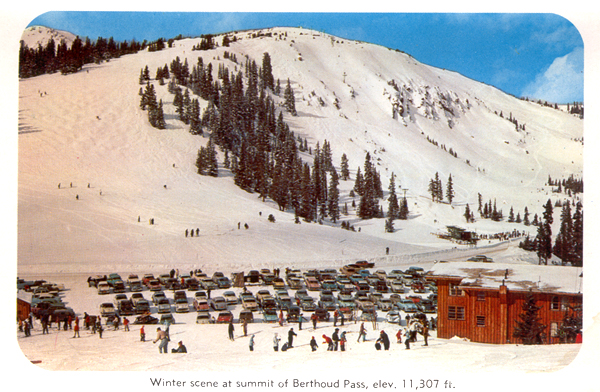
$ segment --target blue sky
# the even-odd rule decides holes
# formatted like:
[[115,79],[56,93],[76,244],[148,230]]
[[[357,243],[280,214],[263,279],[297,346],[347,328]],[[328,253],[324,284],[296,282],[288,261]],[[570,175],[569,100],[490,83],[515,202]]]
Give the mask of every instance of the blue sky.
[[343,38],[361,40],[404,51],[424,63],[458,72],[473,79],[495,86],[515,96],[527,96],[560,103],[583,101],[583,41],[576,27],[565,18],[554,14],[505,14],[427,13],[270,13],[108,12],[48,12],[31,21],[30,25],[42,25],[71,32],[83,37],[112,37],[119,41],[135,39],[139,41],[173,37],[180,34],[187,36],[275,26],[300,26],[326,32]]

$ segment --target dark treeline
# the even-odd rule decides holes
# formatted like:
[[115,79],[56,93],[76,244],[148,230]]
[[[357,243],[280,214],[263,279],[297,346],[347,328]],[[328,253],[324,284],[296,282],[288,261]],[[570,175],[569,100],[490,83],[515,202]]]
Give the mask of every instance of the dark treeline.
[[[39,45],[35,48],[29,48],[22,40],[19,55],[19,77],[26,78],[59,71],[63,74],[78,72],[85,64],[102,62],[128,54],[135,53],[146,48],[153,51],[160,50],[165,47],[163,38],[151,43],[144,41],[140,44],[134,40],[118,42],[111,37],[107,39],[99,37],[93,42],[87,37],[83,40],[77,36],[70,46],[63,40],[58,44],[51,38],[45,46]],[[170,46],[173,40],[168,40]]]

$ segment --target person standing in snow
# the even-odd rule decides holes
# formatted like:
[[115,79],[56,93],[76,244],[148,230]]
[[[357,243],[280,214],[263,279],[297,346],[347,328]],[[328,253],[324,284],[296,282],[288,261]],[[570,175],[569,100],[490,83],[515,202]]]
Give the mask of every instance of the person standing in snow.
[[425,322],[422,330],[422,334],[424,338],[424,346],[428,346],[429,329],[427,324],[429,323]]
[[406,328],[404,329],[405,343],[405,349],[410,349],[410,331]]
[[396,334],[397,342],[398,344],[402,343],[402,329],[399,329]]
[[126,316],[125,318],[124,316],[123,325],[124,327],[124,331],[128,331],[130,330],[129,327],[129,321]]
[[232,321],[230,321],[228,327],[229,340],[230,339],[232,342],[234,339],[234,327]]
[[279,319],[279,325],[282,326],[283,326],[284,315],[283,314],[283,310],[280,310]]
[[254,335],[251,335],[249,342],[249,349],[250,351],[254,351]]
[[347,340],[346,335],[346,331],[343,331],[340,336],[340,349],[341,351],[345,351],[345,347]]
[[79,328],[79,323],[75,323],[74,329],[73,327],[74,333],[73,338],[78,337],[78,338],[80,337]]
[[279,349],[279,343],[281,339],[279,338],[278,333],[276,333],[274,334],[273,343],[273,347],[274,351],[278,351]]
[[97,325],[97,329],[99,336],[100,339],[102,339],[103,328],[101,324],[101,320],[99,318]]
[[160,328],[161,327],[157,328],[157,336],[153,343],[160,341],[159,347],[159,353],[168,353],[168,340],[166,332],[161,330]]
[[380,335],[380,336],[377,340],[377,342],[382,344],[385,351],[389,350],[390,344],[389,338],[385,331],[381,330]]
[[248,336],[247,335],[247,331],[248,323],[246,319],[244,319],[242,324],[244,337]]
[[318,347],[317,343],[314,336],[311,337],[310,345],[312,352],[316,351]]
[[362,337],[364,343],[366,340],[366,329],[363,322],[361,324],[358,337],[357,342],[360,342],[360,338]]
[[335,330],[331,338],[333,342],[333,351],[337,351],[338,349],[340,337],[339,339],[339,328],[335,328]]
[[311,316],[311,320],[313,325],[313,329],[316,330],[317,328],[318,317],[316,313],[313,313]]
[[145,330],[143,324],[142,327],[140,329],[140,340],[141,342],[145,342]]
[[337,324],[339,313],[337,309],[336,309],[333,314],[333,323],[334,327],[338,325]]
[[333,351],[333,346],[334,348],[333,341],[333,340],[324,334],[322,336],[324,340],[324,344],[325,342],[328,346],[327,351]]
[[289,328],[291,329],[288,332],[288,346],[289,348],[293,348],[293,342],[294,336],[298,336],[297,335],[294,331],[293,328]]

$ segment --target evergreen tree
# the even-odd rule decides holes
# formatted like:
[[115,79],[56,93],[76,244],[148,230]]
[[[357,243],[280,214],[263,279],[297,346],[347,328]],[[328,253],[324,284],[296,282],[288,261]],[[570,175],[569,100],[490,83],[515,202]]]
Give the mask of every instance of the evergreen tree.
[[513,207],[511,206],[509,213],[508,222],[512,222],[511,223],[515,222],[515,219]]
[[274,82],[274,78],[272,72],[271,58],[268,52],[263,53],[262,66],[262,73],[263,83],[264,87],[269,89],[273,91],[275,86]]
[[479,212],[481,216],[483,212],[482,209],[482,197],[481,193],[478,193],[478,212]]
[[453,182],[451,174],[450,173],[448,180],[446,192],[446,197],[450,204],[451,204],[453,199],[455,195],[453,188]]
[[556,237],[553,249],[553,254],[560,258],[563,265],[573,262],[574,256],[573,220],[571,214],[571,210],[570,203],[568,202],[562,207],[561,216],[561,225],[558,233]]
[[551,258],[552,252],[552,234],[551,225],[553,222],[553,207],[550,199],[549,198],[545,206],[544,205],[545,210],[543,214],[543,221],[539,223],[536,239],[535,238],[537,253],[540,264],[548,264],[548,260]]
[[402,220],[406,220],[408,219],[409,211],[408,207],[407,198],[405,197],[403,197],[400,202],[400,205],[398,218]]
[[582,206],[581,202],[577,202],[575,213],[573,215],[573,264],[580,267],[583,266],[583,215]]
[[338,188],[339,182],[337,171],[333,169],[330,176],[330,182],[328,194],[328,213],[333,223],[336,223],[340,217],[339,204],[339,192]]
[[541,318],[537,315],[541,307],[537,306],[535,297],[530,290],[522,306],[522,312],[519,316],[519,320],[516,320],[516,324],[514,328],[513,337],[521,340],[526,345],[541,344],[544,342],[545,338],[544,330],[547,329],[545,325],[541,324]]
[[471,219],[472,213],[470,209],[469,204],[468,203],[465,208],[465,211],[463,216],[465,217],[467,223],[470,223],[471,221]]
[[357,169],[356,179],[355,180],[355,184],[353,188],[354,192],[360,196],[362,196],[364,189],[364,180],[363,176],[361,172],[360,165]]
[[294,92],[291,86],[291,84],[289,78],[288,79],[287,84],[284,93],[284,105],[288,112],[293,116],[297,116],[297,114],[295,106],[295,99]]
[[389,233],[393,233],[394,231],[394,224],[393,219],[391,216],[387,218],[385,222],[385,232]]
[[524,210],[523,223],[526,226],[530,226],[531,222],[529,220],[529,212],[527,206],[526,206]]
[[341,158],[341,167],[340,165],[341,173],[341,179],[345,181],[346,181],[350,178],[349,165],[348,159],[345,153],[344,152]]
[[389,184],[388,191],[389,189],[388,204],[388,210],[387,215],[391,220],[396,219],[399,215],[399,209],[400,209],[397,197],[395,191],[395,175],[396,174],[392,173]]
[[376,189],[375,178],[376,173],[375,172],[372,165],[370,153],[368,151],[365,156],[364,173],[364,183],[363,192],[359,203],[358,216],[363,219],[369,219],[377,216],[381,213],[376,199],[378,190]]

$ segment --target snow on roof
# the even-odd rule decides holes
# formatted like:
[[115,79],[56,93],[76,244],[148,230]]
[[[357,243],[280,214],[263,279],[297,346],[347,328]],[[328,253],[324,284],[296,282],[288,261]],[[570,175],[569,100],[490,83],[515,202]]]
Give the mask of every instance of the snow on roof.
[[582,293],[582,283],[583,279],[582,268],[578,267],[534,265],[528,264],[488,263],[464,262],[441,262],[434,265],[427,274],[428,277],[451,277],[462,278],[459,285],[484,288],[497,288],[504,283],[509,290],[524,291],[532,290],[541,292]]

